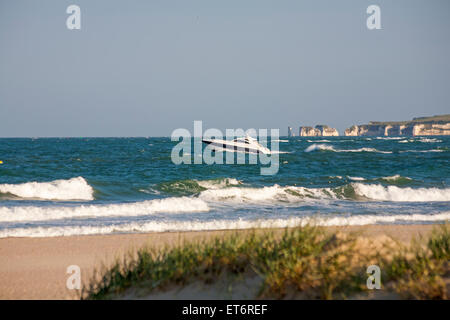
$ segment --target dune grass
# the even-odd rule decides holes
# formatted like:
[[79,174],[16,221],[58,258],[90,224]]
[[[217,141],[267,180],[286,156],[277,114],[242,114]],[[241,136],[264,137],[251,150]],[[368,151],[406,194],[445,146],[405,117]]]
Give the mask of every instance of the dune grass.
[[328,232],[323,228],[308,226],[290,229],[279,232],[255,230],[244,233],[236,233],[220,238],[195,242],[187,242],[178,246],[159,249],[148,247],[141,249],[102,271],[101,276],[93,279],[83,290],[81,298],[94,299],[118,298],[132,288],[139,288],[150,293],[175,285],[181,287],[197,281],[207,285],[212,285],[222,277],[256,277],[261,280],[255,298],[279,299],[284,298],[328,299],[343,299],[366,293],[367,267],[372,264],[381,265],[383,289],[392,292],[403,298],[428,299],[447,299],[447,291],[446,280],[449,276],[450,233],[448,226],[435,229],[426,243],[421,238],[408,247],[399,246],[394,250],[388,247],[389,255],[382,254],[383,250],[359,246],[357,234],[346,235]]
[[409,247],[401,247],[394,255],[392,259],[381,259],[381,266],[385,273],[385,277],[393,290],[395,290],[402,298],[417,299],[449,299],[448,292],[450,284],[450,229],[448,225],[444,225],[434,229],[431,235],[428,239],[415,239]]

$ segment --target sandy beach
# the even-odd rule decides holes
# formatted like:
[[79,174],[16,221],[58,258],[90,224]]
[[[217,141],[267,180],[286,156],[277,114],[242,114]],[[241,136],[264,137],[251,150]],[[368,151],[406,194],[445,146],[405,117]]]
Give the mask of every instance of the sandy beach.
[[[209,231],[205,232],[172,232],[158,233],[79,236],[44,238],[6,238],[0,239],[0,299],[76,299],[80,296],[78,290],[67,290],[66,285],[67,278],[71,275],[66,273],[68,265],[79,265],[83,282],[91,278],[95,269],[109,264],[132,250],[146,245],[158,247],[175,245],[184,241],[195,241],[223,235],[234,231]],[[329,227],[330,231],[353,232],[361,233],[361,237],[366,237],[375,241],[381,241],[387,237],[391,237],[403,243],[408,243],[414,237],[428,234],[432,229],[433,225],[369,225],[363,226]]]

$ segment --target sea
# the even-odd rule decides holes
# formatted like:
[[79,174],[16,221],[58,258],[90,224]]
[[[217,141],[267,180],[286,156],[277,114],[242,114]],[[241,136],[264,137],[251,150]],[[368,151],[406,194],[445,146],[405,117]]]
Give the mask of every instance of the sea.
[[267,142],[279,144],[279,171],[273,175],[261,175],[261,164],[174,164],[171,157],[172,149],[178,144],[167,137],[127,138],[0,138],[0,237],[44,237],[103,234],[284,227],[312,224],[331,226],[379,224],[429,224],[444,223],[450,219],[450,136],[434,136],[430,137],[286,137]]

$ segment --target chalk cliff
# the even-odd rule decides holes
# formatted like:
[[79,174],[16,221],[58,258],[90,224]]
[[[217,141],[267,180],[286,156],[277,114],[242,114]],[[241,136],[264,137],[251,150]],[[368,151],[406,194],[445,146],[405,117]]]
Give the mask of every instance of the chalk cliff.
[[299,136],[305,136],[309,137],[320,136],[338,136],[339,134],[337,130],[328,126],[324,125],[316,125],[316,128],[305,126],[300,127],[299,132]]
[[338,131],[334,128],[328,127],[330,126],[322,125],[316,125],[316,127],[315,128],[321,132],[321,136],[339,136],[339,135]]
[[320,136],[320,131],[312,127],[308,126],[301,126],[299,130],[299,136],[308,136],[306,137]]
[[360,125],[354,125],[344,131],[345,136],[410,136],[443,135],[450,135],[450,115],[442,115],[431,117],[415,118],[411,121],[389,122],[378,122],[372,121],[368,124]]

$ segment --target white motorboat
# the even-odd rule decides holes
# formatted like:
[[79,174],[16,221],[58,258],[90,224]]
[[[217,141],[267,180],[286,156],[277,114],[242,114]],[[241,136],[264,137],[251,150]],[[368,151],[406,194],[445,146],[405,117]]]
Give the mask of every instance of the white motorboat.
[[209,139],[202,139],[202,142],[206,144],[213,150],[217,151],[240,152],[257,154],[260,153],[267,154],[271,154],[271,151],[267,148],[263,146],[255,139],[247,135],[248,136],[237,138],[233,140]]

